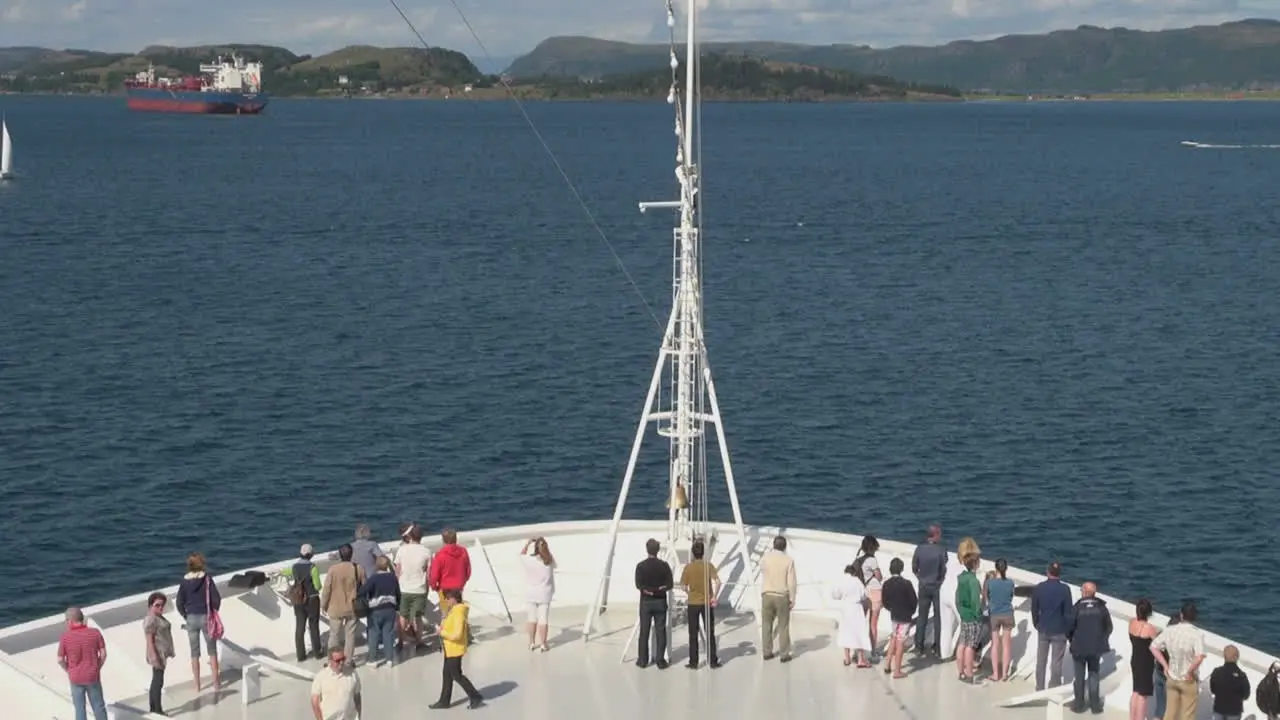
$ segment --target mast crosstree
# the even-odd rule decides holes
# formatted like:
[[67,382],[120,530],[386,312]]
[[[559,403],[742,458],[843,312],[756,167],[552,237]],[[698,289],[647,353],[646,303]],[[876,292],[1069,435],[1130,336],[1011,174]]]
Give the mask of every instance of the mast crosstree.
[[[720,410],[706,350],[703,328],[700,197],[699,138],[695,121],[700,121],[699,56],[697,49],[697,0],[690,0],[688,10],[683,93],[680,87],[680,61],[676,52],[674,0],[667,0],[667,22],[671,37],[670,56],[672,82],[667,101],[675,108],[675,131],[678,141],[675,172],[680,192],[680,200],[639,203],[640,212],[663,207],[678,210],[678,223],[673,231],[673,293],[671,313],[664,334],[611,523],[606,553],[595,599],[589,607],[584,624],[584,637],[589,639],[595,620],[604,604],[621,520],[649,422],[656,422],[658,433],[670,440],[667,537],[665,547],[687,546],[694,536],[705,537],[709,526],[706,444],[708,425],[713,426],[733,515],[739,537],[737,549],[744,579],[753,584],[755,574],[748,557],[745,531]],[[662,393],[664,373],[668,379],[669,393]]]

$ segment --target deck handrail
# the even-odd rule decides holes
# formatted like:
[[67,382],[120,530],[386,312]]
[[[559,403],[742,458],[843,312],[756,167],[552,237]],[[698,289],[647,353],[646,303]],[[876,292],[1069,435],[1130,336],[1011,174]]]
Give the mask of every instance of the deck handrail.
[[505,614],[508,622],[513,622],[513,618],[503,592],[496,572],[493,567],[492,562],[480,538],[476,537],[474,540],[474,547],[484,558],[484,566],[488,571],[502,605]]

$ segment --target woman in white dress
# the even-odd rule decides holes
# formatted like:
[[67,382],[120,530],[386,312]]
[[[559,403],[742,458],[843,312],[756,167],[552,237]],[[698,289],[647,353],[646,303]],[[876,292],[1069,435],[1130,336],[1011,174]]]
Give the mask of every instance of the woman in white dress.
[[838,635],[838,643],[844,652],[844,666],[853,664],[853,650],[857,653],[857,668],[870,668],[866,653],[871,650],[871,645],[864,603],[866,592],[864,584],[856,575],[857,568],[851,564],[845,568],[845,573],[841,580],[832,588],[831,597],[839,602],[840,616]]

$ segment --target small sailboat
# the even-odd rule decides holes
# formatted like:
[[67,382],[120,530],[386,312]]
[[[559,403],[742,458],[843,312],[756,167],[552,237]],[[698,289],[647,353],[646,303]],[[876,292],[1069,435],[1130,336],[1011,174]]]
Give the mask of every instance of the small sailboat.
[[13,178],[12,167],[12,142],[5,120],[0,120],[0,181],[9,180]]

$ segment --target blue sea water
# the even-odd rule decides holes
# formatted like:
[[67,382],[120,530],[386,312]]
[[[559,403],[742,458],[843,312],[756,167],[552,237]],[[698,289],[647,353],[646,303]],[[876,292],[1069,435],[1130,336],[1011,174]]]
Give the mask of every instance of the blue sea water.
[[[0,97],[16,146],[17,181],[0,187],[0,507],[9,552],[0,557],[0,622],[11,623],[176,581],[186,551],[202,549],[222,571],[291,556],[303,540],[332,547],[365,520],[387,537],[401,519],[472,527],[609,515],[662,332],[511,103],[276,101],[261,118],[133,115],[119,99]],[[706,318],[710,350],[747,521],[917,538],[936,519],[952,541],[973,534],[986,553],[1033,569],[1060,558],[1069,577],[1123,597],[1151,596],[1163,611],[1196,597],[1209,627],[1277,652],[1280,636],[1272,617],[1280,455],[1280,227],[1276,207],[1280,150],[1187,148],[1178,143],[1280,143],[1280,105],[1267,103],[1066,103],[930,105],[708,105],[705,109]],[[674,198],[671,110],[661,102],[530,104],[529,111],[660,321],[666,321],[671,273],[669,215],[636,213],[635,201]],[[651,442],[628,511],[635,518],[661,513],[665,444]]]

